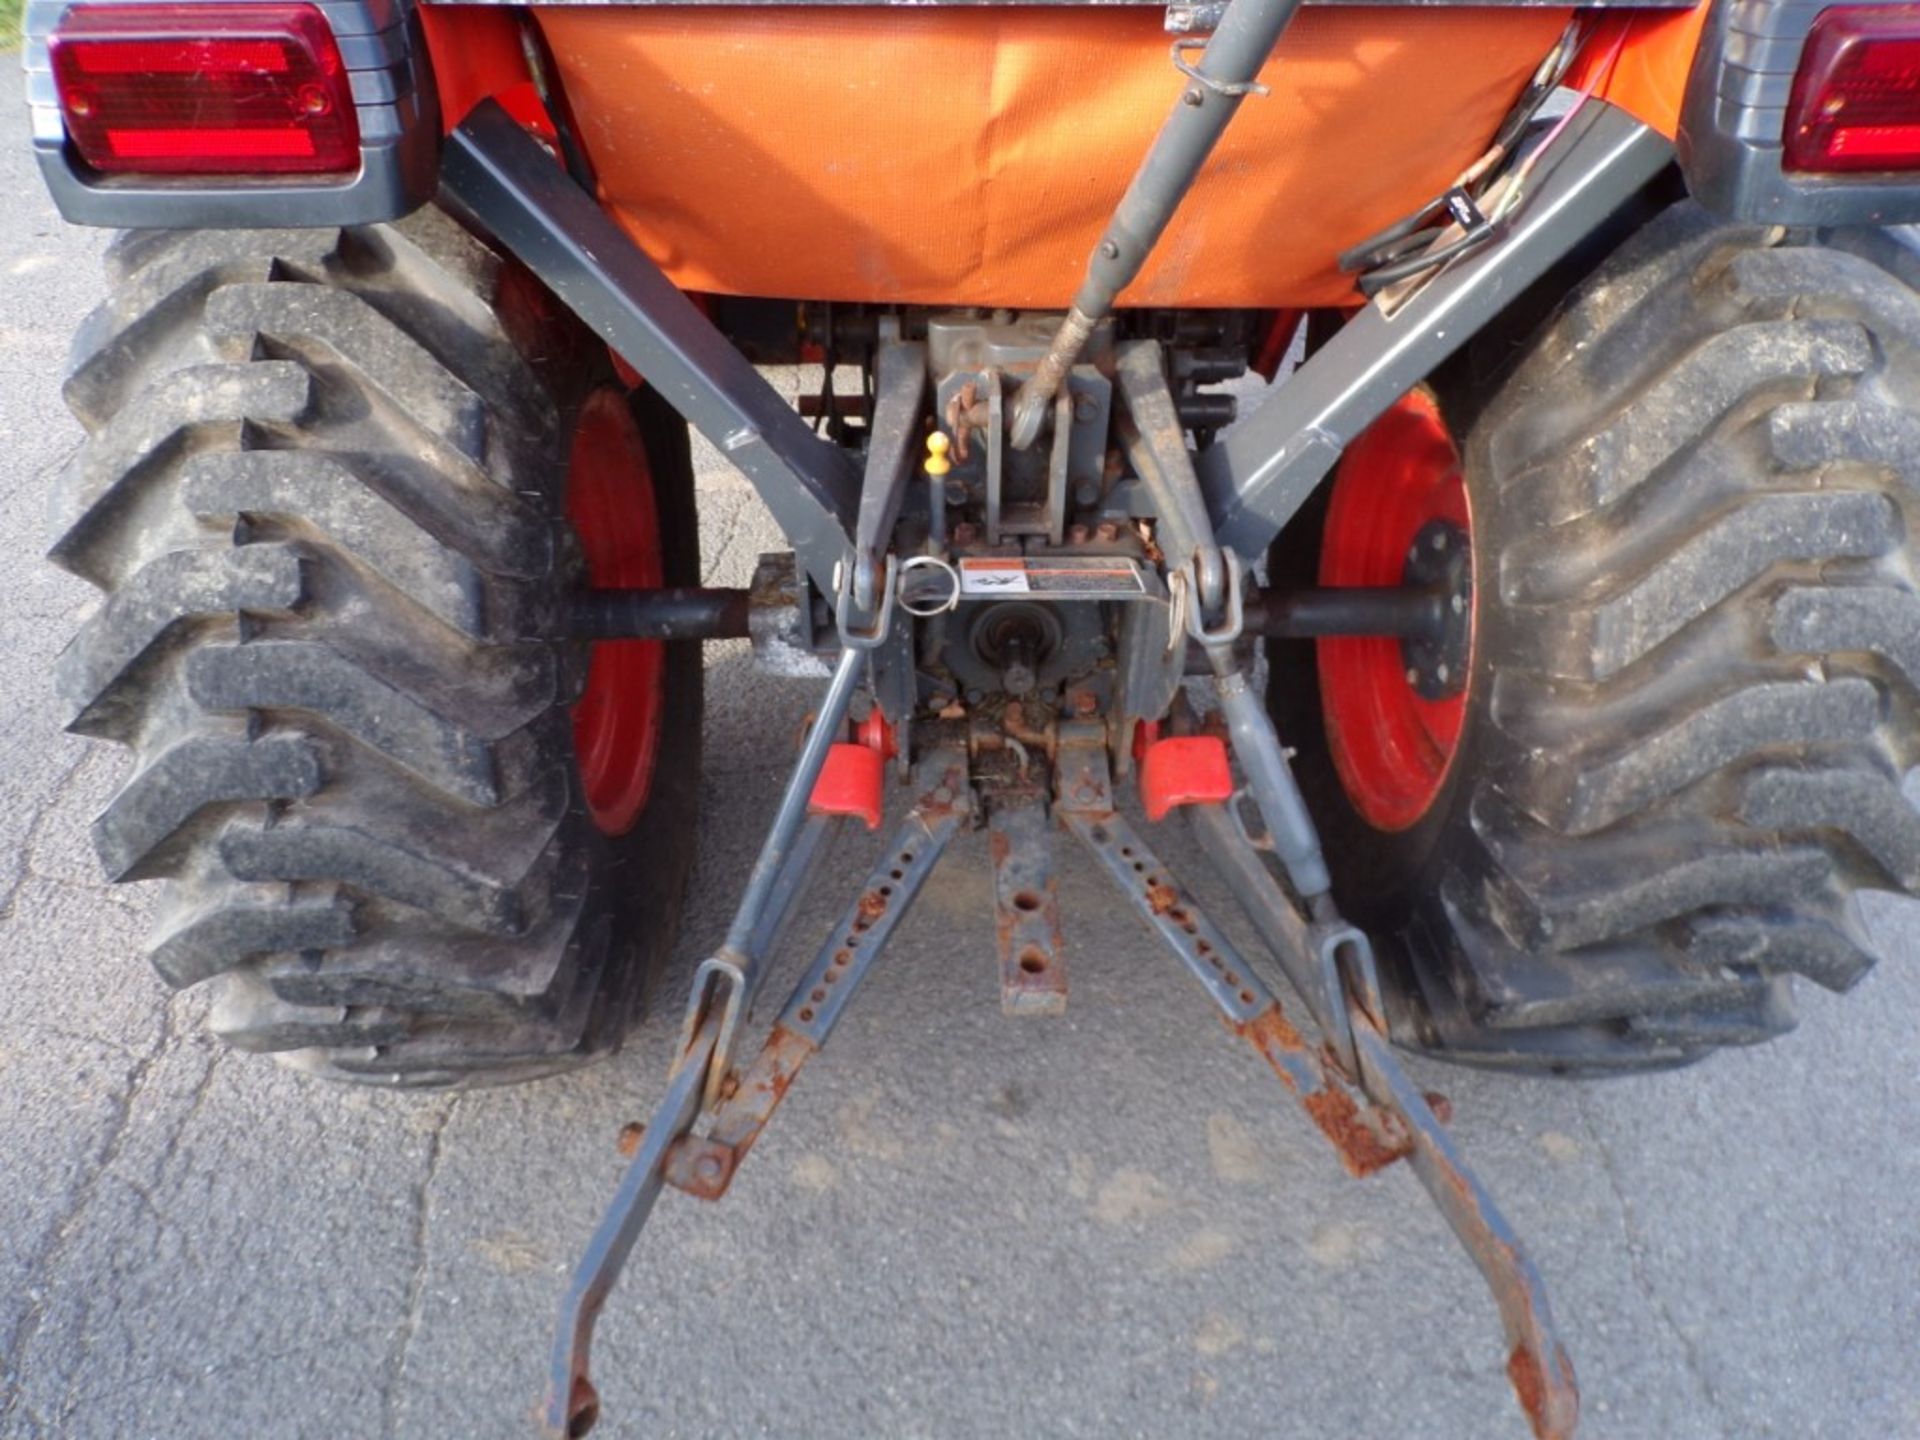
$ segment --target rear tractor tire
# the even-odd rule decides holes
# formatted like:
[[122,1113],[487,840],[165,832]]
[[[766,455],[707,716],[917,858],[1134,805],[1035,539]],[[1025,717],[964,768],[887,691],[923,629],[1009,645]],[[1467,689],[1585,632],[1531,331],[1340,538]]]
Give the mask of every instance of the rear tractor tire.
[[1436,525],[1453,525],[1471,547],[1470,659],[1442,684],[1395,639],[1276,643],[1270,699],[1325,839],[1341,905],[1381,943],[1397,1038],[1447,1059],[1554,1072],[1669,1066],[1792,1027],[1795,978],[1845,991],[1876,958],[1855,906],[1858,891],[1920,892],[1920,818],[1901,788],[1920,751],[1920,304],[1913,257],[1877,233],[1804,234],[1728,228],[1681,204],[1636,233],[1528,343],[1514,369],[1490,389],[1449,374],[1403,403],[1349,451],[1320,515],[1276,546],[1273,568],[1285,583],[1398,584],[1402,556]]
[[163,880],[166,894],[149,958],[169,985],[213,987],[212,1028],[230,1042],[339,1078],[411,1086],[503,1081],[560,1071],[619,1044],[675,934],[698,799],[702,670],[697,647],[626,642],[593,650],[553,638],[565,596],[588,576],[613,584],[699,583],[686,428],[658,399],[619,388],[606,358],[541,291],[439,211],[396,224],[334,231],[127,233],[107,253],[112,293],[77,336],[64,394],[88,437],[60,484],[52,559],[106,592],[57,668],[70,729],[130,746],[133,773],[93,826],[94,844],[111,880]]

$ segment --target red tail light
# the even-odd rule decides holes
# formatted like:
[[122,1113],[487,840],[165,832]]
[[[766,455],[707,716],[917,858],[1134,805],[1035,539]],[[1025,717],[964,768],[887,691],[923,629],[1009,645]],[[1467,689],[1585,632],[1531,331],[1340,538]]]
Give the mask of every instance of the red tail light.
[[1920,5],[1878,5],[1829,8],[1818,15],[1808,36],[1791,95],[1785,131],[1783,165],[1789,171],[1821,173],[1920,170]]
[[358,121],[339,48],[321,12],[311,4],[260,4],[218,0],[214,3],[78,5],[68,10],[51,38],[52,66],[68,136],[83,160],[102,172],[162,174],[326,174],[356,171],[360,163]]

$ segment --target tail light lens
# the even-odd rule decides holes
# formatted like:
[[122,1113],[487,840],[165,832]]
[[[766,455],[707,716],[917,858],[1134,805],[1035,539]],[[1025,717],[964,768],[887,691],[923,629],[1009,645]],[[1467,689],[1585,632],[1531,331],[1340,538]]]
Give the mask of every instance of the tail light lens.
[[68,136],[83,160],[101,172],[204,175],[327,174],[357,171],[360,163],[358,121],[339,48],[321,12],[312,4],[260,4],[218,0],[214,3],[77,5],[67,11],[50,39],[52,66]]
[[1783,167],[1789,171],[1820,173],[1920,170],[1920,4],[1833,7],[1818,14],[1809,34],[1791,94],[1784,138]]

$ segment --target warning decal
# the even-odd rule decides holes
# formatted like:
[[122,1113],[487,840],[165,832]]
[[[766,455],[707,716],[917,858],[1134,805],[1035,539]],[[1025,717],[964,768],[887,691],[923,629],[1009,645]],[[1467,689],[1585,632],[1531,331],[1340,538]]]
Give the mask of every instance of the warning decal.
[[960,560],[961,594],[974,599],[1005,595],[1024,595],[1049,599],[1128,599],[1144,595],[1147,591],[1136,562],[1126,557],[1073,556],[1036,558],[1010,557],[972,557]]

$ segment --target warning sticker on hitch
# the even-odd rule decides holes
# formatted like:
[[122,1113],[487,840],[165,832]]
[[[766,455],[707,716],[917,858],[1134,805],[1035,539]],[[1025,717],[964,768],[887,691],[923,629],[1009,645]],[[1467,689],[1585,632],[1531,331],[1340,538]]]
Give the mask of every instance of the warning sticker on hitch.
[[1014,557],[971,557],[960,560],[961,594],[972,599],[1008,595],[1023,595],[1052,600],[1098,599],[1119,600],[1141,597],[1148,592],[1137,563],[1127,557],[1075,556],[1036,558]]

